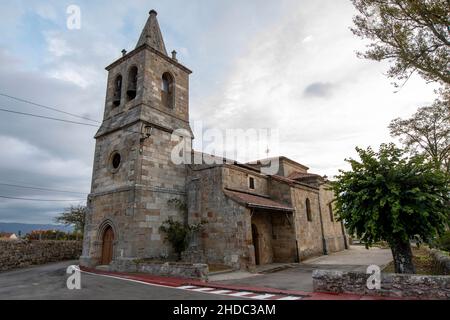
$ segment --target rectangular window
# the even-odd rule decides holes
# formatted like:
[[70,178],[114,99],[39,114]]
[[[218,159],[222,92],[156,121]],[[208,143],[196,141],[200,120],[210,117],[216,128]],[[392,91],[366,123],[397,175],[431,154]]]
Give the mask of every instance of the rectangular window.
[[256,189],[255,188],[255,179],[253,177],[249,177],[249,188],[252,190]]
[[330,202],[329,206],[329,210],[330,218],[331,222],[334,222],[334,217],[332,205]]

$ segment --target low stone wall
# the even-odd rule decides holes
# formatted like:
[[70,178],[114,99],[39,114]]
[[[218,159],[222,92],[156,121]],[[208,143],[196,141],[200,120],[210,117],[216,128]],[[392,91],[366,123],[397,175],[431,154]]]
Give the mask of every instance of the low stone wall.
[[314,270],[312,275],[314,291],[319,292],[344,293],[363,295],[381,296],[390,297],[400,297],[424,299],[433,299],[446,300],[450,299],[450,276],[432,276],[414,275],[392,274],[381,274],[381,290],[369,290],[367,287],[367,280],[370,275],[362,272],[350,272],[326,270]]
[[434,267],[436,271],[437,272],[444,275],[450,275],[450,256],[441,251],[435,249],[431,249],[433,250],[430,250],[430,255],[432,258],[434,262]]
[[22,268],[32,265],[47,264],[45,263],[78,259],[81,254],[82,249],[82,245],[81,241],[20,241],[0,241],[0,272],[18,268]]
[[209,269],[207,264],[174,263],[170,262],[149,262],[121,259],[116,259],[109,267],[109,271],[116,272],[139,273],[143,273],[160,276],[169,276],[193,279],[198,279],[206,281],[208,278]]

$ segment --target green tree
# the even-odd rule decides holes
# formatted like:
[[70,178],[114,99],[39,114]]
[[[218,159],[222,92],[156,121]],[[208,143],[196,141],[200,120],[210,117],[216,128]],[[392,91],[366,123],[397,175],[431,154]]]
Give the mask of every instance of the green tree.
[[353,18],[354,26],[351,30],[356,35],[363,39],[371,40],[366,52],[357,54],[361,57],[377,61],[387,60],[393,63],[387,73],[389,77],[405,82],[415,71],[428,81],[439,82],[450,85],[449,59],[450,43],[450,14],[450,0],[351,0],[359,13]]
[[431,106],[420,108],[410,119],[396,119],[392,121],[389,127],[392,137],[399,137],[404,146],[413,154],[422,154],[437,167],[447,174],[450,174],[450,101],[436,100]]
[[79,205],[77,206],[71,206],[70,208],[66,208],[64,212],[60,213],[55,219],[55,223],[61,223],[61,224],[73,226],[76,233],[83,233],[85,224],[86,213],[87,209],[86,206]]
[[412,260],[411,239],[421,242],[428,241],[444,231],[446,218],[449,213],[448,201],[450,190],[443,173],[428,162],[421,156],[407,157],[404,151],[398,148],[393,144],[382,144],[378,153],[369,148],[365,150],[356,148],[361,161],[351,159],[345,160],[351,164],[351,171],[342,171],[331,184],[336,196],[335,200],[338,218],[343,222],[351,234],[356,234],[369,247],[380,241],[386,241],[390,246],[394,260],[396,273],[416,273]]
[[169,219],[162,224],[160,228],[162,232],[166,233],[166,238],[171,244],[173,248],[177,255],[178,260],[181,260],[182,254],[188,248],[191,234],[200,231],[204,222],[194,225],[188,225],[175,220]]

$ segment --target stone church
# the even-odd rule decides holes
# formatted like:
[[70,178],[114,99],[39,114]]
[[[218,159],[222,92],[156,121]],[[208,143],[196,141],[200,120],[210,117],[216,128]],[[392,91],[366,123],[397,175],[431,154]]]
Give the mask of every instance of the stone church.
[[[177,60],[175,51],[168,55],[157,20],[157,13],[152,10],[135,49],[130,52],[123,50],[120,58],[107,67],[108,79],[103,123],[95,137],[96,141],[91,192],[88,198],[88,206],[81,266],[92,267],[139,259],[166,259],[174,253],[159,228],[168,218],[191,224],[207,221],[202,230],[191,239],[190,248],[183,254],[186,261],[225,265],[237,269],[252,269],[259,265],[281,262],[299,262],[306,258],[343,250],[347,247],[344,226],[333,217],[332,191],[327,190],[327,179],[309,172],[306,166],[285,157],[280,157],[278,175],[267,175],[262,172],[260,162],[249,164],[228,161],[214,165],[200,164],[175,165],[171,160],[171,153],[176,143],[171,138],[173,131],[181,129],[192,134],[189,122],[189,78],[191,71]],[[175,198],[185,204],[186,210],[172,205]]]

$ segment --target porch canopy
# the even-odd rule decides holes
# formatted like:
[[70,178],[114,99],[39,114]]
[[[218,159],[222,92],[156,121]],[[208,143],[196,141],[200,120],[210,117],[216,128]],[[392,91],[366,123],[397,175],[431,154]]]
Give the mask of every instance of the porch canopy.
[[224,191],[225,195],[236,202],[244,205],[249,208],[262,209],[285,212],[292,212],[295,210],[291,207],[273,200],[268,197],[261,196],[233,190],[225,189]]

